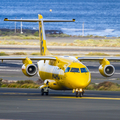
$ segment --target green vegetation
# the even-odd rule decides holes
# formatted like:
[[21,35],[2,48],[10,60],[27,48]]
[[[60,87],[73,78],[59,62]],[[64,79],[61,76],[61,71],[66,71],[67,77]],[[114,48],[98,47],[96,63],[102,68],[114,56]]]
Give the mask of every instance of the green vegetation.
[[41,85],[36,84],[34,81],[30,80],[23,80],[19,81],[10,83],[6,82],[1,82],[1,87],[5,87],[14,88],[37,88]]
[[7,56],[9,55],[4,52],[0,52],[0,56]]
[[[6,80],[5,81],[0,78],[0,87],[4,87],[15,88],[38,88],[42,83],[43,85],[43,81],[39,80],[35,82],[31,80],[24,80],[14,81],[10,82]],[[89,84],[89,86],[85,89],[88,90],[99,90],[114,91],[120,91],[120,85],[119,84],[107,81],[105,82],[104,82],[97,84],[93,83]],[[120,80],[120,78],[117,79]]]
[[112,82],[107,81],[105,82],[100,83],[98,84],[92,83],[85,89],[90,90],[101,90],[114,91],[120,91],[120,85],[116,83],[112,83]]
[[2,78],[0,78],[0,88],[2,84]]
[[118,55],[114,55],[118,57],[120,56],[120,54],[116,54]]
[[47,37],[71,37],[71,35],[63,34],[64,33],[60,34],[46,34]]
[[11,41],[3,40],[5,41],[0,41],[0,45],[38,45],[39,44],[39,40],[38,42],[32,42],[26,41],[22,41],[18,42],[20,41],[10,40]]
[[31,53],[31,55],[40,55],[40,52],[35,52],[37,53]]
[[[73,38],[77,37],[78,38],[76,41],[75,39],[73,43],[61,43],[53,42],[47,43],[47,45],[62,46],[81,46],[85,47],[83,46],[99,47],[120,47],[120,38],[113,38],[109,39],[104,36],[96,36],[90,35],[86,36],[73,36],[61,33],[59,34],[55,33],[57,34],[46,34],[46,36],[51,37],[73,37]],[[20,30],[17,30],[17,33],[15,34],[14,30],[4,29],[2,30],[1,28],[0,33],[0,45],[7,45],[5,44],[14,45],[38,45],[39,43],[39,41],[37,42],[31,42],[25,41],[21,42],[15,41],[13,40],[39,40],[39,33],[38,30],[23,30],[23,34],[20,34]],[[84,38],[89,39],[87,40],[80,40],[81,37]],[[91,38],[93,38],[98,38],[95,40]],[[12,40],[13,41],[8,41],[8,40]]]
[[13,55],[27,55],[27,53],[21,52],[17,52],[13,53]]
[[74,43],[75,44],[78,46],[86,46],[99,47],[120,47],[120,39],[107,39],[97,40],[89,39],[87,40],[75,40]]

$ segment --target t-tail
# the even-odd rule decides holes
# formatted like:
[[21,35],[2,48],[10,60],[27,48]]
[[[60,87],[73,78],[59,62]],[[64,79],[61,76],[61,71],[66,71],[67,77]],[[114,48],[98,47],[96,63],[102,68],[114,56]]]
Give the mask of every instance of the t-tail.
[[74,22],[75,20],[76,19],[68,20],[59,20],[47,19],[43,19],[43,16],[40,14],[38,14],[38,19],[11,19],[5,18],[4,21],[9,21],[24,22],[39,22],[39,33],[40,47],[40,54],[44,56],[45,55],[50,55],[50,54],[47,48],[46,44],[46,40],[44,26],[44,22]]
[[38,14],[38,19],[40,20],[39,23],[39,33],[40,47],[40,54],[43,55],[50,55],[50,54],[47,48],[46,41],[45,33],[43,20],[43,16],[40,14]]

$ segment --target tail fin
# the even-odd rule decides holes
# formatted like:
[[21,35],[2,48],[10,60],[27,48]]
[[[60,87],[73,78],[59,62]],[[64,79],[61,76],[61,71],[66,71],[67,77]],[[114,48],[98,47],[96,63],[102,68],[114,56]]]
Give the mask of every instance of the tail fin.
[[75,20],[76,19],[68,20],[57,20],[43,19],[43,16],[40,14],[38,14],[38,19],[11,19],[5,18],[4,21],[10,21],[25,22],[39,22],[39,33],[40,47],[40,54],[43,55],[50,55],[50,54],[47,48],[46,43],[45,33],[44,26],[44,22],[74,22]]
[[45,30],[44,29],[43,16],[40,14],[38,14],[38,19],[40,20],[39,23],[39,33],[40,47],[40,54],[43,55],[50,55],[50,54],[47,48],[46,43]]

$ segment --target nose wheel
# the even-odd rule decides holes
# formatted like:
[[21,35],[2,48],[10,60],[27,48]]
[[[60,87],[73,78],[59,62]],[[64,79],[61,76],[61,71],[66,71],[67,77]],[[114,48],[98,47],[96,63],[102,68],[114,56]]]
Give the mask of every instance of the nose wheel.
[[82,94],[84,93],[80,92],[77,91],[76,93],[76,97],[82,97],[84,95]]
[[80,90],[76,90],[76,97],[82,97],[84,93],[84,92],[81,88]]

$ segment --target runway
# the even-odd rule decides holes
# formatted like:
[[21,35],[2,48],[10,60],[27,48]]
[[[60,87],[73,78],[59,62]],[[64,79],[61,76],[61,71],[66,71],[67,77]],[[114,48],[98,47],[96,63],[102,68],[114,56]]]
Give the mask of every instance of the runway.
[[[8,119],[17,120],[36,120],[40,119],[41,120],[52,120],[56,119],[59,120],[74,120],[72,119],[77,120],[79,119],[84,120],[90,119],[88,120],[95,120],[93,119],[102,120],[108,120],[106,119],[113,120],[119,120],[120,116],[120,106],[119,108],[120,102],[120,92],[116,92],[94,91],[86,91],[83,97],[81,98],[76,98],[74,93],[71,92],[73,91],[55,91],[51,90],[49,96],[41,96],[40,91],[39,89],[18,89],[0,88],[0,120]],[[3,61],[5,62],[0,62],[0,78],[11,80],[24,80],[29,79],[34,80],[38,80],[38,76],[37,75],[33,77],[30,78],[23,75],[22,70],[21,72],[22,61]],[[109,78],[105,78],[101,76],[98,70],[99,64],[100,63],[93,61],[95,62],[82,62],[88,67],[92,74],[92,82],[99,83],[97,82],[110,81],[115,82],[120,84],[120,80],[117,79],[120,78],[120,64],[116,62],[112,62],[116,69],[116,74]],[[36,64],[37,60],[33,62]]]
[[[95,52],[100,53],[104,53],[109,55],[113,55],[114,56],[120,53],[120,48],[118,47],[88,47],[72,46],[47,46],[47,47],[50,52],[50,53],[54,54],[58,54],[59,55],[60,53],[66,55],[75,55],[77,54],[79,56],[87,54],[89,54],[90,52],[97,53]],[[1,45],[0,50],[0,52],[3,52],[4,50],[5,53],[12,54],[16,52],[22,52],[26,53],[30,55],[30,54],[35,52],[38,53],[40,49],[39,47],[39,43],[36,45],[18,45],[17,47],[14,45]]]
[[41,96],[40,94],[40,90],[36,89],[13,89],[1,88],[0,91],[0,119],[10,119],[19,120],[39,120],[37,119],[44,120],[51,120],[55,119],[60,120],[79,120],[77,119],[86,120],[95,120],[93,119],[102,120],[108,120],[106,119],[113,120],[119,120],[120,116],[119,111],[120,113],[120,106],[119,108],[120,102],[120,92],[114,92],[94,91],[86,91],[83,98],[76,98],[74,94],[70,91],[50,91],[50,92],[49,96]]

